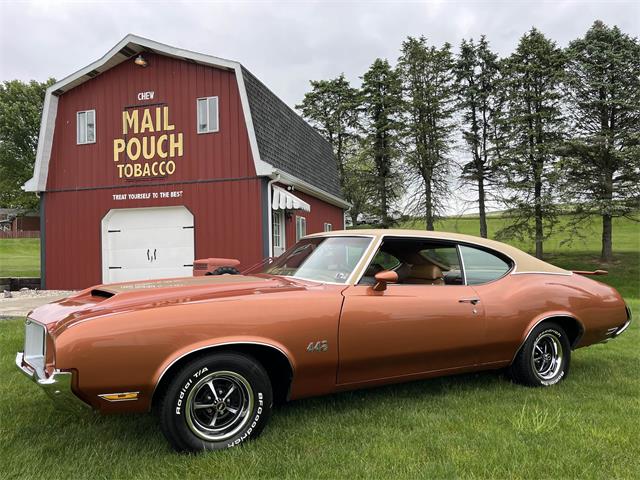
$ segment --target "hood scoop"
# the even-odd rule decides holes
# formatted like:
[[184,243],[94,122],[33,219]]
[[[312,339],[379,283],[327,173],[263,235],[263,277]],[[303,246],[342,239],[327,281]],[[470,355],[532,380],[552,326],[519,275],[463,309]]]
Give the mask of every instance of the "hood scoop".
[[114,296],[115,294],[114,292],[103,289],[92,289],[90,293],[92,297],[110,298]]

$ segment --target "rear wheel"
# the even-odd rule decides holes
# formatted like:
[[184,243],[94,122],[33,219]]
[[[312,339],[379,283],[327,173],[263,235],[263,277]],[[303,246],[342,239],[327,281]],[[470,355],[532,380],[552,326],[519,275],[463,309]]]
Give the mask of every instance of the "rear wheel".
[[268,375],[257,361],[248,356],[229,352],[209,355],[192,361],[176,373],[159,405],[159,415],[161,431],[175,450],[194,452],[232,447],[257,436],[267,423],[272,407],[272,392]]
[[521,348],[509,370],[510,376],[517,382],[525,385],[537,387],[554,385],[567,376],[569,370],[571,351],[569,340],[563,328],[552,322],[543,322],[535,327]]

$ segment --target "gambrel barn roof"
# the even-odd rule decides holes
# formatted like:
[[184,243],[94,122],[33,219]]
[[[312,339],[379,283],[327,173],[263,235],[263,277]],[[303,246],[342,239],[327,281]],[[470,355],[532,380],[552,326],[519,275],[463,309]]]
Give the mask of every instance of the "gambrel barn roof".
[[173,47],[129,34],[101,58],[84,68],[52,85],[46,92],[33,177],[22,187],[28,191],[41,192],[46,190],[47,179],[53,139],[58,100],[63,93],[91,79],[142,52],[150,52],[235,72],[251,149],[257,175],[278,178],[282,183],[290,184],[327,202],[343,207],[350,206],[341,196],[336,159],[328,142],[295,112],[238,62]]

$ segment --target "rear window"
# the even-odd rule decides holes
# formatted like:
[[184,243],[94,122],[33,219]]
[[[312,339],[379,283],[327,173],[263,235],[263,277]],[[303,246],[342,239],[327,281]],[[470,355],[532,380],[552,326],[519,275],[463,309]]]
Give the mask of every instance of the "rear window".
[[477,285],[489,282],[500,278],[510,271],[512,266],[509,261],[487,251],[476,248],[461,245],[460,249],[463,261],[466,280],[468,285]]

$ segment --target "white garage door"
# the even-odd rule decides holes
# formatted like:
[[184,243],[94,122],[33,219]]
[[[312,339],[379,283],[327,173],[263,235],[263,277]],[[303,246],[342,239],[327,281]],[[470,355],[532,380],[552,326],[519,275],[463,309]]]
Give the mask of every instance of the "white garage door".
[[102,252],[103,282],[107,283],[186,276],[191,276],[194,257],[194,223],[193,216],[186,207],[170,207],[122,209],[111,210],[102,220]]

